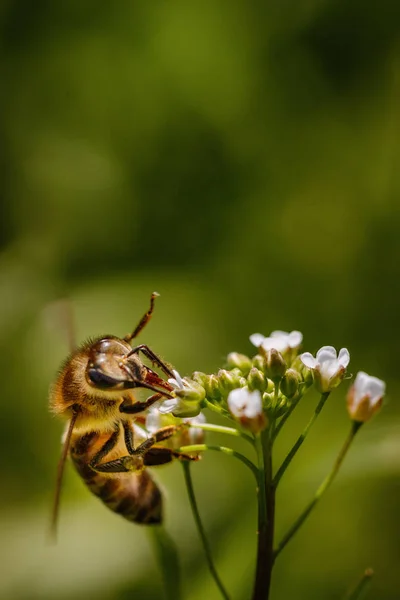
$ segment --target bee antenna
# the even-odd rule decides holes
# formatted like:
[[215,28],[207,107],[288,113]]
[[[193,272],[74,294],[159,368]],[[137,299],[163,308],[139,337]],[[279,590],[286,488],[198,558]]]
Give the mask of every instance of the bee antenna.
[[154,309],[154,305],[155,299],[160,295],[156,292],[153,292],[150,299],[150,306],[149,310],[145,313],[132,333],[127,335],[123,338],[125,342],[131,343],[132,339],[136,338],[151,318]]

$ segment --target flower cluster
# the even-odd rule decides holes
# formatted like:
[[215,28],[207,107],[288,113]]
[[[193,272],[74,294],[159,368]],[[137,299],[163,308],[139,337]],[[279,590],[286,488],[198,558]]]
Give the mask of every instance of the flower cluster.
[[[251,357],[234,352],[228,355],[225,368],[212,375],[196,372],[190,377],[182,378],[176,370],[169,382],[173,389],[173,398],[164,401],[148,415],[147,427],[150,432],[157,420],[158,425],[171,423],[171,419],[203,418],[200,410],[207,407],[237,422],[243,428],[256,433],[275,423],[291,409],[312,386],[327,397],[348,375],[347,370],[350,360],[350,353],[345,347],[338,351],[332,346],[322,346],[314,357],[310,352],[298,353],[304,337],[300,331],[274,331],[268,336],[257,333],[250,336],[250,341],[257,349],[257,354]],[[386,385],[378,379],[359,372],[348,394],[348,411],[352,420],[364,423],[375,414],[381,405]]]

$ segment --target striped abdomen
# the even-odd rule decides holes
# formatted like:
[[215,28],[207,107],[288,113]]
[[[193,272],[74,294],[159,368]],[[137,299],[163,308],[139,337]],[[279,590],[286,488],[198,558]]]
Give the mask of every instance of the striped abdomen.
[[[75,467],[82,478],[92,493],[101,499],[107,507],[132,522],[144,524],[159,524],[162,520],[162,495],[148,470],[142,470],[137,472],[105,474],[96,472],[88,465],[93,457],[107,441],[111,435],[110,433],[100,433],[91,431],[83,434],[74,434],[71,443],[70,454]],[[126,455],[127,454],[121,431],[120,441],[112,451],[104,458],[104,462]]]

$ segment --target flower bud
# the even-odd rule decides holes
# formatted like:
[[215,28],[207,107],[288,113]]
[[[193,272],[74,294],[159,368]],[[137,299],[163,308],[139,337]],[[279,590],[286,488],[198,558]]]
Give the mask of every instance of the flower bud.
[[375,377],[370,376],[363,372],[359,372],[356,377],[354,382],[349,391],[347,397],[347,407],[351,419],[357,422],[363,423],[369,420],[381,408],[386,385],[383,381]]
[[265,365],[264,358],[259,354],[258,354],[254,356],[252,360],[252,365],[262,372],[264,371]]
[[286,363],[281,353],[274,348],[266,350],[260,349],[261,352],[264,357],[265,371],[268,377],[269,377],[273,380],[278,380],[282,378],[286,371],[287,367]]
[[257,433],[266,427],[268,423],[265,415],[263,411],[261,394],[258,390],[250,391],[245,386],[244,388],[236,389],[229,393],[227,400],[229,410],[234,418],[240,422],[243,427],[255,433]]
[[238,368],[246,377],[249,372],[251,368],[252,364],[250,358],[245,355],[235,352],[233,352],[227,355],[227,369],[231,369]]
[[208,375],[204,373],[199,371],[194,371],[196,372],[193,372],[191,379],[202,386],[205,387],[205,383],[207,380]]
[[248,375],[247,380],[249,391],[258,390],[263,393],[267,387],[267,382],[263,373],[259,369],[252,367]]
[[204,381],[204,385],[207,398],[213,400],[221,400],[221,394],[219,388],[219,382],[217,376],[214,374],[208,376]]
[[204,443],[205,437],[205,431],[195,425],[206,423],[206,419],[203,413],[199,413],[196,417],[192,418],[184,419],[184,422],[190,425],[190,427],[184,429],[180,436],[179,444],[180,446],[196,444],[200,444]]
[[300,379],[300,375],[293,369],[288,369],[280,382],[280,387],[281,391],[287,398],[291,398],[295,396],[299,388]]
[[302,360],[301,361],[301,356],[297,356],[291,364],[291,368],[295,370],[299,374],[301,382],[305,384],[308,387],[312,385],[314,380],[312,371],[310,368],[306,367]]
[[275,384],[274,383],[271,379],[267,378],[266,381],[267,385],[266,392],[270,393],[274,392],[275,388]]
[[226,396],[230,391],[241,386],[242,375],[239,369],[235,369],[234,371],[228,371],[224,369],[220,369],[217,374],[219,385],[219,389],[222,396]]

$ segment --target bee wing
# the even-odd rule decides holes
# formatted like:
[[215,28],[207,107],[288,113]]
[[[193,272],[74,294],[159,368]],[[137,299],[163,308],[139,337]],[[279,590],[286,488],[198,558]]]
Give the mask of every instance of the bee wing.
[[57,532],[57,528],[62,482],[66,460],[68,453],[72,434],[75,424],[77,416],[76,412],[72,417],[69,424],[63,444],[62,450],[58,465],[55,492],[51,516],[50,531],[50,538],[54,543],[56,540]]

